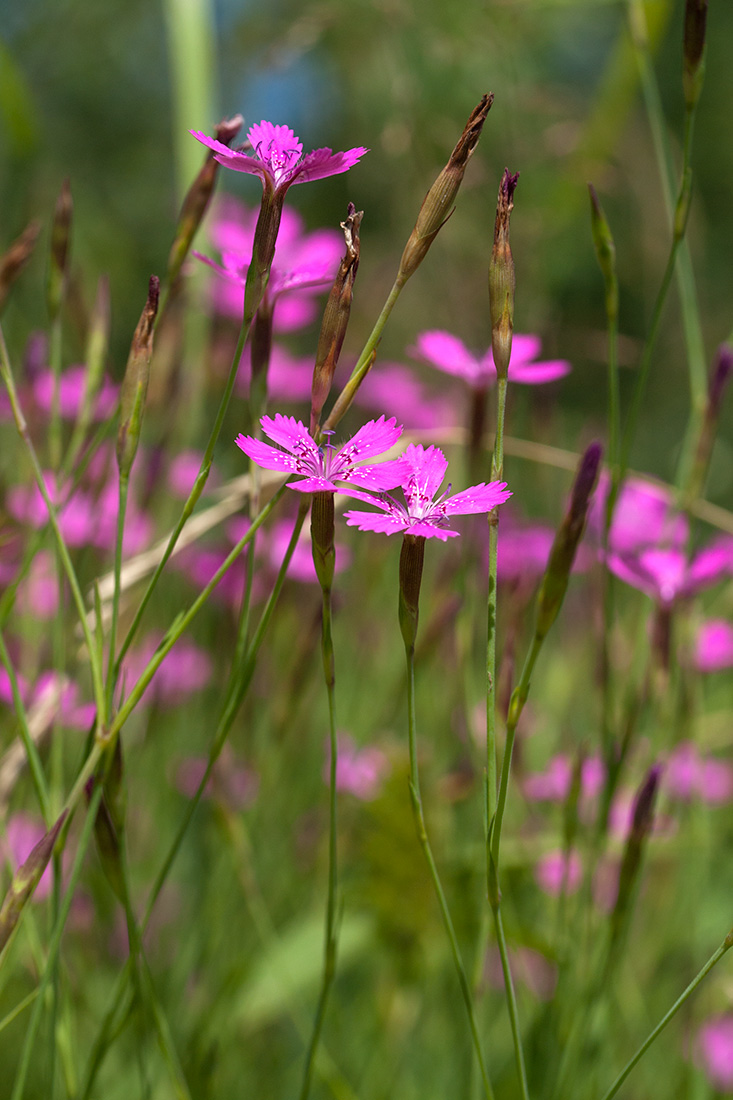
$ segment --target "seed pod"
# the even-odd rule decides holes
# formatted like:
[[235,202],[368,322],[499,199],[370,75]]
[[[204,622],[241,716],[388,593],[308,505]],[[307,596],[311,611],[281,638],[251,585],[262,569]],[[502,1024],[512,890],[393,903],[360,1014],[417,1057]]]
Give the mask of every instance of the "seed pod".
[[[218,171],[220,166],[214,158],[214,151],[209,151],[202,167],[188,191],[181,207],[173,243],[169,254],[167,270],[167,279],[170,286],[177,278],[184,260],[188,253],[193,239],[211,200]],[[215,128],[216,139],[228,147],[239,131],[244,121],[242,115],[237,115],[232,118],[223,120]]]
[[117,459],[121,477],[128,477],[138,446],[147,391],[153,346],[153,335],[159,300],[159,280],[157,276],[150,276],[148,296],[133,337],[121,391],[120,420],[117,439]]
[[70,242],[73,204],[68,177],[63,183],[56,203],[51,234],[51,243],[47,284],[47,305],[50,318],[54,320],[59,312],[64,293],[68,267],[68,254]]
[[686,0],[683,40],[683,88],[687,110],[691,110],[695,105],[701,92],[704,75],[704,59],[708,0]]
[[478,142],[485,121],[493,101],[493,92],[483,97],[470,116],[446,166],[441,172],[428,192],[422,204],[415,226],[404,250],[397,278],[398,283],[404,284],[422,262],[438,232],[452,212],[452,207],[463,179],[467,164]]
[[364,212],[357,212],[353,203],[349,203],[346,220],[340,224],[345,238],[346,252],[342,259],[325,308],[317,349],[312,384],[312,398],[310,428],[311,434],[315,438],[321,411],[329,393],[347,329],[353,297],[353,288],[359,264],[360,248],[359,231]]

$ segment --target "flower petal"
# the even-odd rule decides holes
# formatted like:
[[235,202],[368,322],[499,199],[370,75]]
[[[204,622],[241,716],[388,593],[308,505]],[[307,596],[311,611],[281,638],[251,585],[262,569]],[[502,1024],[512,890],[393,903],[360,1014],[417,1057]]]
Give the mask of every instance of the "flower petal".
[[440,506],[445,515],[482,513],[490,511],[507,500],[513,494],[507,488],[505,482],[496,481],[486,484],[482,483],[471,487],[456,494],[446,499]]
[[348,151],[333,153],[330,148],[325,147],[312,151],[306,155],[293,171],[290,183],[296,184],[328,177],[335,174],[339,174],[347,171],[359,161],[363,155],[369,151],[367,147],[356,147]]
[[414,348],[410,350],[410,354],[424,359],[439,369],[462,378],[471,383],[477,382],[481,371],[480,362],[457,337],[443,330],[430,330],[419,334]]
[[264,468],[286,473],[291,472],[298,472],[300,461],[294,456],[284,451],[280,450],[253,438],[240,433],[235,441],[237,446],[255,462]]

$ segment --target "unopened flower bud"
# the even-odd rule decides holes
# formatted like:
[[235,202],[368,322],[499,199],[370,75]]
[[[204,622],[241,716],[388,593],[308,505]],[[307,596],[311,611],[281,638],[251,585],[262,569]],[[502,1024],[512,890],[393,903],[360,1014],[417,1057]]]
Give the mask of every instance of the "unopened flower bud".
[[68,177],[63,183],[56,203],[51,234],[50,258],[47,285],[47,303],[49,314],[52,320],[58,315],[63,297],[68,267],[68,254],[70,241],[73,204]]
[[622,928],[631,898],[632,891],[637,880],[645,844],[653,825],[654,809],[661,772],[660,765],[654,765],[650,769],[638,792],[635,800],[631,827],[628,836],[620,870],[617,896],[611,919],[612,941],[616,941]]
[[485,121],[493,101],[493,93],[484,96],[469,118],[462,134],[447,163],[428,192],[422,204],[415,226],[404,250],[397,278],[397,283],[404,284],[421,263],[438,232],[452,212],[452,208],[464,175],[468,161],[478,142]]
[[150,276],[148,296],[133,337],[122,386],[120,402],[120,422],[117,439],[117,459],[121,477],[128,477],[138,446],[148,384],[153,346],[154,325],[159,303],[159,280],[157,276]]
[[684,500],[685,507],[689,507],[696,498],[702,494],[708,471],[719,419],[724,392],[733,371],[733,348],[723,343],[719,348],[709,381],[707,402],[692,466],[692,472]]
[[424,563],[425,537],[406,533],[403,537],[399,568],[399,619],[401,632],[407,650],[414,649],[417,634],[419,615],[419,597]]
[[686,0],[683,41],[683,88],[687,110],[691,109],[695,106],[701,91],[704,74],[704,57],[708,0]]
[[513,206],[513,196],[520,173],[512,174],[505,168],[498,195],[492,255],[489,266],[489,293],[492,334],[492,354],[498,377],[506,379],[510,360],[513,330],[515,279],[514,265],[509,241],[510,231],[510,217]]
[[49,862],[57,839],[68,813],[65,809],[53,826],[35,846],[23,864],[17,869],[7,893],[0,908],[0,952],[4,947],[18,922],[22,910],[32,895]]
[[32,221],[12,244],[6,252],[0,259],[0,313],[13,284],[33,252],[40,230],[40,222]]
[[347,330],[353,296],[353,288],[359,264],[360,248],[359,232],[363,211],[357,212],[353,203],[349,203],[346,220],[341,224],[345,240],[346,250],[341,262],[325,308],[317,349],[312,384],[312,397],[310,431],[315,438],[321,411],[328,396]]
[[[177,278],[195,235],[202,221],[211,199],[220,164],[215,160],[213,151],[209,151],[203,165],[184,198],[179,216],[174,239],[168,258],[167,277],[169,285],[173,284]],[[225,119],[215,127],[215,139],[228,147],[239,132],[244,120],[240,114],[229,119]]]
[[616,259],[615,246],[608,221],[598,198],[595,188],[590,182],[588,186],[591,206],[591,229],[594,246],[598,262],[604,279],[605,291],[606,313],[609,320],[615,322],[618,316],[618,281],[616,271]]
[[536,636],[542,638],[546,635],[558,614],[563,601],[576,552],[583,532],[593,490],[597,480],[602,453],[601,443],[593,442],[586,450],[581,460],[573,487],[569,508],[555,536],[547,567],[538,596],[537,607]]

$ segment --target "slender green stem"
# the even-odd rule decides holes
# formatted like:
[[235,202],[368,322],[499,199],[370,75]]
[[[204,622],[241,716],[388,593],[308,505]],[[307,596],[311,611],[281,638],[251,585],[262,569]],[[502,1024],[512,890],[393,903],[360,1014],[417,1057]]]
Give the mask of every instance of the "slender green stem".
[[53,930],[49,945],[46,966],[40,981],[31,1017],[24,1042],[10,1100],[19,1100],[23,1097],[28,1070],[35,1040],[39,1028],[46,990],[52,978],[59,951],[64,929],[82,867],[84,858],[92,836],[96,815],[102,795],[102,787],[100,783],[96,788],[90,801],[64,897]]
[[99,721],[103,721],[105,713],[105,699],[102,672],[97,657],[86,615],[86,610],[77,577],[65,542],[59,526],[55,507],[51,502],[35,449],[31,440],[18,398],[4,335],[0,326],[0,373],[7,388],[16,425],[29,457],[35,481],[42,496],[49,514],[49,521],[53,531],[60,558],[71,590],[87,648],[95,700]]
[[111,713],[115,681],[115,656],[121,586],[122,554],[125,521],[129,487],[129,473],[120,472],[118,495],[118,510],[116,534],[114,564],[114,583],[111,607],[107,677],[106,685],[107,691],[107,713]]
[[44,820],[47,827],[51,825],[51,811],[49,791],[42,763],[37,749],[29,730],[26,711],[20,692],[15,670],[6,647],[2,633],[0,629],[0,659],[8,675],[9,679],[15,712],[18,718],[20,734],[26,754],[34,786]]
[[642,1044],[604,1095],[601,1100],[612,1100],[635,1066],[702,981],[733,944],[733,937],[730,933],[723,942],[701,969]]
[[314,1063],[327,1007],[328,999],[335,975],[338,942],[337,915],[338,894],[337,803],[337,746],[335,704],[335,673],[332,628],[331,587],[322,585],[322,655],[325,680],[328,698],[330,758],[329,773],[329,853],[328,886],[324,935],[324,956],[321,988],[308,1049],[300,1093],[300,1100],[308,1100]]
[[507,946],[500,904],[493,904],[492,910],[504,981],[517,1070],[523,1100],[528,1100],[529,1093],[515,990],[511,972]]
[[202,493],[209,475],[215,449],[229,404],[241,358],[252,323],[252,317],[243,320],[236,348],[225,387],[195,483],[184,505],[180,516],[171,534],[163,554],[149,582],[120,650],[115,666],[115,679],[119,674],[121,664],[134,638],[146,608],[157,585],[159,579],[175,547],[183,529]]
[[10,1024],[30,1005],[31,1005],[38,996],[38,989],[35,989],[19,1002],[0,1022],[0,1033]]
[[414,678],[414,646],[406,643],[408,722],[411,802],[418,838],[426,860],[450,945],[462,995],[468,1015],[473,1044],[480,1070],[486,1100],[493,1100],[493,1093],[482,1049],[471,989],[468,981],[452,919],[427,834],[421,797],[417,756]]
[[[274,586],[248,649],[245,663],[232,666],[223,709],[209,753],[207,763],[196,790],[187,805],[186,811],[150,890],[141,926],[143,932],[148,926],[155,904],[166,881],[204,792],[214,766],[220,755],[236,715],[253,677],[257,656],[273,613],[307,513],[309,498],[304,498]],[[114,988],[110,1004],[94,1043],[84,1077],[84,1087],[81,1093],[81,1100],[87,1100],[91,1096],[97,1073],[114,1036],[115,1021],[120,1013],[126,993],[130,969],[128,963],[119,975]],[[126,1010],[121,1016],[126,1019]]]
[[[489,530],[488,618],[487,627],[486,709],[487,723],[487,754],[486,759],[487,777],[485,799],[485,834],[488,838],[488,832],[496,810],[497,784],[496,714],[497,708],[496,681],[497,574],[498,508],[488,514]],[[507,378],[499,378],[497,389],[497,429],[491,471],[491,480],[501,480],[503,476],[504,454],[504,434],[507,382]]]

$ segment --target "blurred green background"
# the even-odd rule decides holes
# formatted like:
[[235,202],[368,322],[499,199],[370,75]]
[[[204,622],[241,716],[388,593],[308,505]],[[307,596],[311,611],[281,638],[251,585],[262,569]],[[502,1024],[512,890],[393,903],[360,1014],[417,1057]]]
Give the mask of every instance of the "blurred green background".
[[[247,125],[262,118],[289,123],[309,147],[368,145],[372,151],[356,171],[289,193],[312,227],[340,222],[349,199],[365,210],[357,301],[350,342],[355,353],[389,286],[420,201],[482,92],[492,89],[497,97],[453,217],[402,301],[381,346],[385,358],[400,358],[420,327],[446,327],[479,349],[488,345],[486,274],[497,186],[504,165],[521,174],[513,223],[513,244],[518,276],[516,330],[541,333],[545,352],[570,357],[575,367],[546,437],[573,446],[603,424],[605,396],[603,294],[590,239],[586,181],[593,180],[610,217],[617,245],[622,297],[620,356],[626,397],[667,253],[668,221],[627,29],[627,4],[605,0],[469,0],[457,6],[442,0],[318,0],[118,2],[3,0],[0,56],[0,245],[9,243],[32,216],[42,218],[46,232],[59,183],[69,175],[75,200],[74,263],[84,295],[91,300],[99,272],[109,272],[112,287],[115,363],[119,374],[149,274],[164,269],[179,198],[200,162],[201,149],[185,132],[241,110]],[[693,146],[694,200],[689,230],[707,360],[733,327],[731,255],[733,251],[733,142],[729,141],[733,99],[728,50],[733,39],[733,5],[710,4],[707,75]],[[633,465],[671,479],[686,417],[687,371],[676,292],[672,289],[657,350],[644,425],[633,456]],[[682,130],[681,51],[683,0],[654,0],[645,6],[672,153],[678,156]],[[41,246],[8,311],[6,327],[15,339],[43,323]],[[728,442],[731,414],[725,414],[710,481],[710,496],[730,504],[733,465]],[[219,185],[255,203],[260,189],[255,179],[222,172]]]

